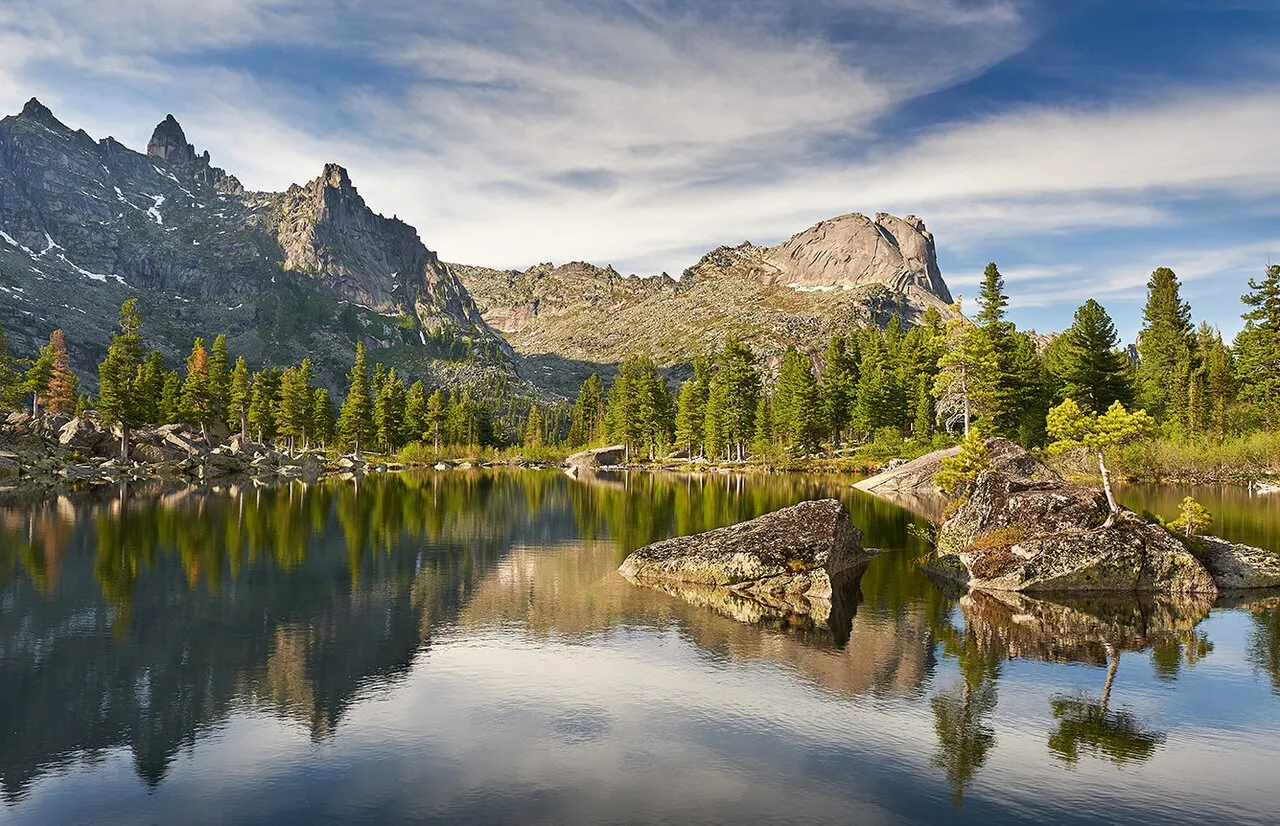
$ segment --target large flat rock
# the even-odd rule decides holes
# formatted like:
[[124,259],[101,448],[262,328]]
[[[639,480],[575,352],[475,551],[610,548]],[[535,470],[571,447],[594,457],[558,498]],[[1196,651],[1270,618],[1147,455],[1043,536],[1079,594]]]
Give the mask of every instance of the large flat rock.
[[831,599],[831,577],[852,569],[875,553],[861,547],[861,531],[854,526],[841,502],[831,499],[804,502],[742,523],[696,535],[670,539],[638,549],[626,558],[619,570],[623,576],[643,584],[674,582],[720,587],[762,595],[795,595]]

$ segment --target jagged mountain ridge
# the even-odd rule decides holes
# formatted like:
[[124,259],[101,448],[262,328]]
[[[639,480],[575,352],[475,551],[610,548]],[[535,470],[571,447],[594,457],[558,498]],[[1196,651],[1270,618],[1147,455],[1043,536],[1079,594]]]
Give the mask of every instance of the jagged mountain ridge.
[[[232,348],[257,365],[294,363],[309,354],[316,362],[318,375],[333,387],[340,384],[357,340],[364,340],[380,358],[407,373],[437,381],[489,381],[494,370],[509,382],[516,377],[507,344],[488,327],[462,284],[405,222],[373,213],[341,167],[331,163],[315,180],[282,193],[247,193],[237,179],[211,164],[208,152],[197,153],[172,114],[157,126],[144,156],[109,137],[98,141],[61,123],[48,108],[33,98],[18,115],[0,119],[0,322],[21,351],[30,351],[56,327],[66,330],[75,369],[91,388],[120,303],[137,296],[143,305],[148,343],[165,352],[172,366],[180,362],[195,335],[229,332]],[[478,358],[458,359],[459,349],[469,349]]]
[[933,236],[915,215],[901,218],[881,213],[872,219],[856,213],[823,221],[770,248],[748,243],[709,251],[677,280],[664,273],[653,277],[622,276],[615,269],[581,262],[541,264],[521,272],[453,264],[487,321],[507,338],[533,378],[566,394],[598,364],[613,364],[632,353],[647,352],[665,367],[686,364],[730,334],[737,335],[767,358],[790,346],[819,350],[831,335],[869,324],[884,324],[896,313],[913,322],[932,306],[947,314],[952,297],[938,268]]

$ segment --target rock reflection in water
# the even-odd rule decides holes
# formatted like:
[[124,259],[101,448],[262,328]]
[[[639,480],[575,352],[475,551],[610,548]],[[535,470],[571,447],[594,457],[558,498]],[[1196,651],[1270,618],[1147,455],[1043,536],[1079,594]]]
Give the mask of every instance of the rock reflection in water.
[[1206,653],[1211,644],[1194,630],[1211,609],[1213,601],[1197,596],[1149,594],[1043,600],[1016,593],[989,593],[974,591],[961,598],[962,611],[980,647],[1002,659],[1024,658],[1056,662],[1080,662],[1107,668],[1100,695],[1054,696],[1048,700],[1058,728],[1049,734],[1048,746],[1054,757],[1075,764],[1085,752],[1121,763],[1148,759],[1165,740],[1165,733],[1147,728],[1133,714],[1109,707],[1122,652],[1186,650],[1193,652],[1190,662]]

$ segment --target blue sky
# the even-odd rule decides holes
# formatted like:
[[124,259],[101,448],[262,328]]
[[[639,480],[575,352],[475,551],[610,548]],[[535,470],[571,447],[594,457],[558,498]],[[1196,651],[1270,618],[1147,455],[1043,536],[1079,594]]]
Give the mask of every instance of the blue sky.
[[1280,2],[937,0],[702,0],[472,0],[465,2],[290,0],[205,0],[197,7],[168,0],[7,0],[0,8],[0,109],[14,113],[34,94],[71,126],[141,148],[164,113],[174,112],[194,144],[254,189],[277,189],[315,177],[327,160],[344,164],[373,208],[409,220],[446,260],[510,267],[583,259],[637,273],[678,272],[716,245],[750,240],[772,244],[826,217],[856,211],[919,214],[936,235],[943,272],[954,292],[972,296],[984,263],[995,259],[1007,276],[1015,322],[1044,331],[1064,328],[1078,303],[1092,296],[1109,308],[1126,340],[1138,331],[1145,280],[1156,266],[1174,267],[1196,316],[1235,334],[1247,280],[1280,256],[1280,59]]

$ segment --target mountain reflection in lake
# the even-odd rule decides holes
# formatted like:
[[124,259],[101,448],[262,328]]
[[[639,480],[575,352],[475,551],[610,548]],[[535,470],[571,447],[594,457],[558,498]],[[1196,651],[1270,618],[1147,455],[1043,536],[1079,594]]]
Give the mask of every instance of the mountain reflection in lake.
[[[958,593],[915,570],[926,549],[906,529],[918,518],[830,478],[631,475],[575,480],[553,471],[448,471],[262,489],[116,491],[91,497],[0,502],[0,822],[586,822],[1028,822],[1275,822],[1274,770],[1280,756],[1280,597],[1223,598],[1216,604],[1163,598],[1069,600]],[[825,621],[703,593],[635,587],[614,572],[626,552],[651,541],[717,527],[824,494],[843,499],[871,545],[887,548],[838,593]],[[1270,533],[1239,506],[1227,526],[1247,539]]]

